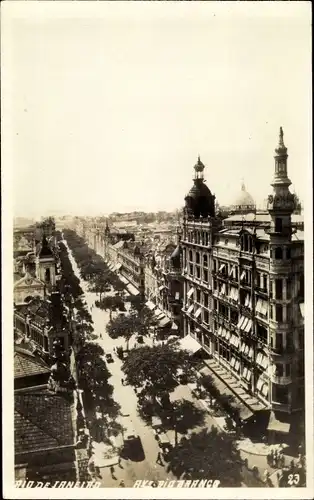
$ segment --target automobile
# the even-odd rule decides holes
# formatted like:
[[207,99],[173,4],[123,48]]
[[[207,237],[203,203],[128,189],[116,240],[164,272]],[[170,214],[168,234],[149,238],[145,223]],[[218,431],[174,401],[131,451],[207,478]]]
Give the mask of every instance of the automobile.
[[114,362],[114,360],[111,353],[107,353],[105,356],[107,362],[110,363]]

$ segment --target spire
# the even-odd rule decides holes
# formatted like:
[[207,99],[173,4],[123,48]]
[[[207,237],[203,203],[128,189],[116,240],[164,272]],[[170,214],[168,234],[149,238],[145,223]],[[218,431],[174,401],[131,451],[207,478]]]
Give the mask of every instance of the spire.
[[278,146],[275,150],[276,156],[280,156],[283,157],[287,156],[287,149],[284,143],[284,134],[283,129],[284,128],[280,127],[279,134],[279,139]]
[[241,184],[241,190],[244,191],[245,191],[245,188],[244,179],[242,179]]
[[273,194],[268,197],[268,210],[272,212],[276,211],[292,212],[295,204],[294,196],[289,189],[291,182],[288,176],[287,167],[287,157],[288,159],[287,149],[284,143],[284,136],[282,127],[280,127],[279,134],[279,141],[278,146],[275,150],[275,168],[274,177],[271,185],[273,188]]

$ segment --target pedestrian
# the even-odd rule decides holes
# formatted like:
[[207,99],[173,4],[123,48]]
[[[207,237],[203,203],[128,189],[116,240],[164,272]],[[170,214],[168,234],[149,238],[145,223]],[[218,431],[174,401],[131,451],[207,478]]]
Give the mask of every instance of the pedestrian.
[[118,464],[120,468],[123,468],[122,463],[120,455],[118,459]]
[[156,463],[161,464],[159,465],[163,465],[162,456],[161,452],[159,451],[157,455]]
[[121,384],[124,385],[124,380],[125,379],[121,378]]
[[269,455],[269,462],[271,467],[273,467],[273,462],[274,458],[273,453],[273,449],[271,449]]
[[290,461],[290,469],[293,471],[295,467],[295,463],[293,459]]
[[102,334],[100,332],[100,339],[102,339]]
[[114,466],[111,466],[110,468],[110,472],[113,479],[115,479],[114,473],[115,471]]
[[270,461],[271,457],[270,453],[267,453],[267,464],[270,465]]
[[125,484],[123,479],[122,479],[119,484],[120,487],[125,487]]
[[269,478],[269,471],[267,470],[265,470],[264,475],[264,483],[267,483]]
[[285,457],[282,452],[281,454],[280,467],[283,469],[285,466]]

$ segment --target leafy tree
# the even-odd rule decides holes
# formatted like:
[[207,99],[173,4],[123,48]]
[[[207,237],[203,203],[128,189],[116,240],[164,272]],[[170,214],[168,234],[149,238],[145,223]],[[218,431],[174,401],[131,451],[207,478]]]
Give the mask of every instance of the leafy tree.
[[103,270],[102,272],[96,275],[93,280],[90,287],[91,290],[100,295],[100,301],[102,296],[102,295],[105,291],[106,288],[109,284],[108,275]]
[[125,299],[125,303],[126,302],[130,303],[131,307],[131,309],[139,313],[144,309],[145,305],[143,299],[139,296],[128,295]]
[[92,361],[96,358],[104,355],[104,351],[102,347],[100,345],[93,343],[89,342],[84,345],[84,346],[77,355],[77,361],[80,362],[88,361],[92,360]]
[[139,319],[132,315],[126,315],[128,316],[121,315],[123,316],[118,316],[112,320],[108,323],[106,328],[108,333],[110,337],[115,338],[123,337],[127,343],[127,350],[129,350],[129,341],[133,334],[138,333],[141,326]]
[[110,313],[110,321],[112,318],[112,314],[113,310],[124,307],[124,303],[120,296],[107,296],[103,298],[101,302],[99,302],[95,305],[101,309],[105,310],[109,309]]
[[112,395],[113,389],[108,383],[108,379],[112,376],[111,375],[103,358],[104,351],[100,345],[89,342],[82,347],[76,357],[78,372],[79,386],[86,392],[92,393],[99,397],[105,399]]
[[179,349],[175,344],[165,344],[163,345],[156,345],[152,347],[144,346],[131,351],[123,365],[123,369],[126,375],[127,382],[136,387],[142,386],[145,393],[154,397],[164,394],[166,390],[169,394],[179,385],[175,377],[180,368],[190,376],[192,371],[192,367],[190,359],[190,354],[188,351]]
[[221,486],[230,487],[236,487],[241,485],[242,479],[242,464],[240,454],[233,439],[225,433],[218,433],[217,429],[213,428],[210,430],[204,429],[200,432],[194,432],[187,438],[185,437],[181,439],[180,443],[173,448],[168,457],[168,471],[170,471],[176,476],[191,479],[216,479],[220,481]]

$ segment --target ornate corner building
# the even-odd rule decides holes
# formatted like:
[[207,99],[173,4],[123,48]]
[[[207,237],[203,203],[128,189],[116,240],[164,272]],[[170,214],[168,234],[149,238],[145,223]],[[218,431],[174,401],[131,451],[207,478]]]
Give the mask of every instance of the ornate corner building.
[[181,244],[182,250],[184,287],[183,310],[184,334],[192,336],[209,355],[209,366],[253,411],[263,409],[285,413],[287,423],[291,414],[304,410],[304,239],[303,226],[294,214],[296,198],[288,189],[291,184],[287,172],[287,149],[280,129],[279,144],[275,151],[275,174],[271,184],[273,191],[268,198],[267,213],[257,213],[254,202],[242,186],[242,195],[233,208],[233,215],[222,221],[215,212],[215,197],[204,182],[204,166],[199,157],[195,168],[194,184],[186,197]]

